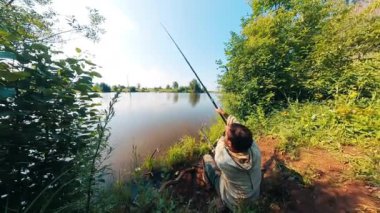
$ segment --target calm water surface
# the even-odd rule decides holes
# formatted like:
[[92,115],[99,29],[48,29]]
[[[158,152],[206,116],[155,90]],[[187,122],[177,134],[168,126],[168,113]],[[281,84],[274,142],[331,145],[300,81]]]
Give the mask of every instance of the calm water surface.
[[[108,161],[113,169],[115,174],[124,174],[131,170],[132,162],[132,146],[136,145],[140,160],[147,156],[152,154],[157,147],[161,154],[171,145],[175,143],[185,134],[196,136],[199,130],[202,125],[208,125],[216,119],[216,114],[212,105],[206,94],[172,93],[122,93],[121,96],[115,106],[115,116],[110,123],[111,131],[110,144],[114,149]],[[109,100],[113,97],[114,93],[104,93],[102,100],[103,105],[108,104]],[[216,94],[211,94],[218,105],[218,99]]]

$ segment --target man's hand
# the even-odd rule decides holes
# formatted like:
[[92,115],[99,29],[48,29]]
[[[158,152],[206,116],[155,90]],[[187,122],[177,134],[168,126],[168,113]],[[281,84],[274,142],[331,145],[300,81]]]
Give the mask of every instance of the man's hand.
[[216,112],[225,117],[227,117],[229,116],[226,116],[226,112],[222,109],[220,108],[215,109]]
[[215,111],[224,117],[227,121],[226,126],[230,126],[236,119],[232,118],[229,119],[229,114],[225,112],[222,108],[217,108]]
[[217,108],[215,111],[224,117],[226,120],[227,121],[226,126],[229,126],[234,123],[239,123],[235,117],[233,116],[229,116],[229,114],[225,112],[222,108]]

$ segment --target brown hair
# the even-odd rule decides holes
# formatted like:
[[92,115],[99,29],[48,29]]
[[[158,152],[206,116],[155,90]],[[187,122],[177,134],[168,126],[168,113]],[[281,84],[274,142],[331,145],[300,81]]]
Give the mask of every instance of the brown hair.
[[240,124],[234,123],[232,124],[231,124],[229,129],[228,140],[232,142],[231,143],[232,148],[239,152],[244,152],[248,150],[251,146],[253,142],[252,135],[251,131],[245,126]]

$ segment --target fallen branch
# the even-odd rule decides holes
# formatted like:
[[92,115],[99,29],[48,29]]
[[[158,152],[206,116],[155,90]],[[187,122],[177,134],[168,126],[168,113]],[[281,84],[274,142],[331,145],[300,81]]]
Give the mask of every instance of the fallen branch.
[[178,177],[173,180],[171,180],[164,182],[161,186],[159,190],[159,192],[161,192],[167,187],[174,184],[178,183],[179,181],[185,173],[194,171],[195,169],[196,168],[192,167],[187,169],[181,171],[181,172],[178,176]]

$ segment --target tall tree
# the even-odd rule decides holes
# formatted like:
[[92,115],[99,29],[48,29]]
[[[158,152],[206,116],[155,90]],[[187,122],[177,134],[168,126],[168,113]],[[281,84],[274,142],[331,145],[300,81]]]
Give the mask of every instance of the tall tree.
[[200,93],[204,91],[202,90],[200,85],[196,79],[193,79],[189,84],[189,91],[192,93]]
[[99,83],[101,84],[99,85],[101,89],[102,92],[111,92],[111,88],[108,84],[101,82],[103,83]]
[[174,81],[172,85],[172,88],[177,89],[178,89],[179,86],[177,81]]

